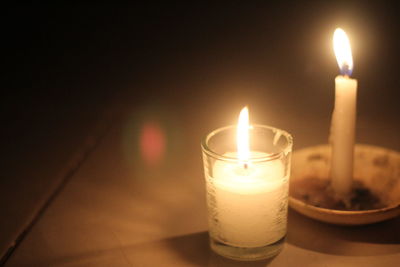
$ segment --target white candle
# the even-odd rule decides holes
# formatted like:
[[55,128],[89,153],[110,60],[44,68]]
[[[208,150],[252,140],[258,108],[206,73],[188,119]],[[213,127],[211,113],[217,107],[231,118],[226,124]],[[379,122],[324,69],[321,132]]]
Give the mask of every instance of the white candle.
[[335,104],[332,118],[331,133],[332,154],[331,165],[331,172],[332,186],[335,192],[340,195],[346,195],[350,193],[353,179],[353,160],[355,136],[356,106],[357,84],[357,80],[349,78],[353,68],[353,62],[351,52],[350,43],[344,31],[340,29],[336,29],[334,36],[334,48],[337,59],[342,75],[337,76],[335,80]]
[[[209,177],[207,180],[207,191],[212,193],[214,200],[217,204],[216,217],[218,221],[213,229],[219,237],[224,243],[239,247],[258,247],[273,243],[281,239],[286,234],[286,227],[288,184],[288,176],[284,177],[284,167],[281,161],[269,161],[252,163],[250,160],[246,169],[243,165],[236,162],[229,162],[217,161],[213,168],[213,178]],[[251,151],[249,157],[269,157],[266,153]],[[231,152],[224,155],[230,157],[237,157],[237,152]]]
[[206,175],[208,198],[209,205],[214,214],[210,218],[210,230],[212,234],[224,243],[237,247],[258,247],[273,243],[283,238],[286,232],[287,201],[288,189],[288,174],[285,174],[285,168],[283,162],[279,159],[268,160],[269,154],[262,152],[249,150],[248,119],[248,112],[246,107],[239,117],[237,140],[238,152],[227,152],[223,156],[233,160],[219,160],[214,163],[211,175]]

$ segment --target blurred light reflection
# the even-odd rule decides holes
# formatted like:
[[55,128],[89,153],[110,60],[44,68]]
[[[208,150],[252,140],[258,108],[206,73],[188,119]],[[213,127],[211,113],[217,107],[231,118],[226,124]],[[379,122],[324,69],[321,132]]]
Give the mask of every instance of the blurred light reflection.
[[176,170],[177,166],[181,166],[183,153],[182,152],[185,139],[183,133],[179,114],[174,113],[174,110],[169,106],[149,104],[133,108],[123,125],[121,136],[121,152],[127,167],[132,172],[128,175],[134,179],[165,179],[170,171]]
[[165,154],[166,146],[166,141],[165,134],[163,130],[157,122],[150,121],[143,124],[140,134],[139,140],[140,152],[141,156],[145,163],[151,166],[155,166],[159,164],[163,159]]

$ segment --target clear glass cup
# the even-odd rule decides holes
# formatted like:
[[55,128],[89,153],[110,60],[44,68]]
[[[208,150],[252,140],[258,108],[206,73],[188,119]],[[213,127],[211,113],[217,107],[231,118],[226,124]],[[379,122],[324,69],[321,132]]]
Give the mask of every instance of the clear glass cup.
[[210,243],[212,250],[225,257],[238,260],[256,260],[268,258],[277,254],[282,248],[286,234],[289,178],[290,172],[290,163],[293,141],[290,134],[280,129],[262,125],[254,125],[249,128],[250,146],[250,158],[244,161],[238,158],[236,144],[236,126],[229,126],[218,129],[208,134],[201,142],[206,184]]

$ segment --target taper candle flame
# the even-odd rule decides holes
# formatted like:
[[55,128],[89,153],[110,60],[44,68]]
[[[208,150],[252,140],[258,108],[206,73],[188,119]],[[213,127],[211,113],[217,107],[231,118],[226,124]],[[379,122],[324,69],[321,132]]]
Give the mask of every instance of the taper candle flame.
[[239,160],[243,162],[246,165],[248,161],[250,156],[249,141],[249,115],[248,108],[244,107],[241,111],[239,116],[237,128],[237,146],[238,156]]
[[353,68],[353,61],[351,49],[350,42],[346,34],[342,29],[338,28],[337,28],[334,33],[333,39],[333,43],[335,55],[342,75],[345,75],[350,76],[352,72]]

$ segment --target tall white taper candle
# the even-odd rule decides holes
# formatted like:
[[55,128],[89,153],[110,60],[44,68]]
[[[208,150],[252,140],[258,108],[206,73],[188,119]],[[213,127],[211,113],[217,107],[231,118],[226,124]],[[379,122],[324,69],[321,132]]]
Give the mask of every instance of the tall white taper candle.
[[353,68],[353,63],[349,41],[344,31],[340,29],[336,29],[334,36],[334,49],[342,75],[337,76],[335,80],[335,104],[332,118],[331,133],[332,154],[331,165],[331,172],[332,186],[335,192],[340,195],[348,195],[351,191],[353,176],[353,164],[355,135],[356,113],[357,80],[349,78]]

